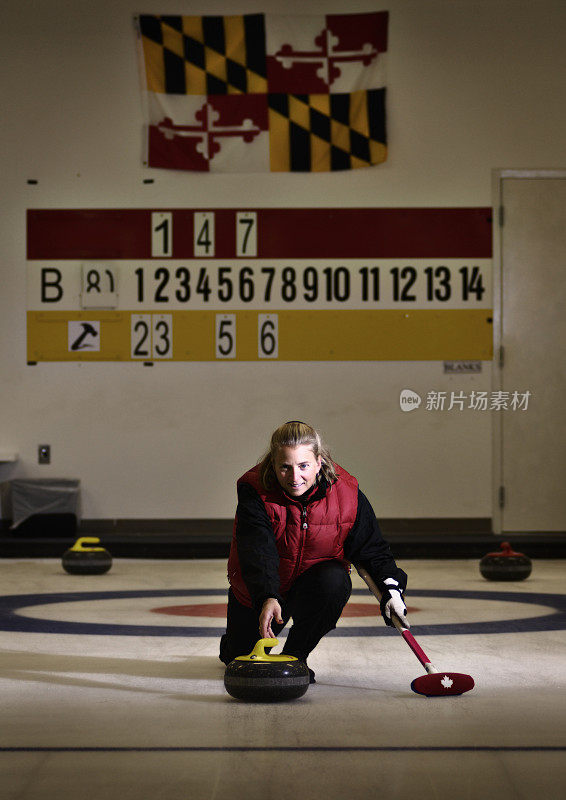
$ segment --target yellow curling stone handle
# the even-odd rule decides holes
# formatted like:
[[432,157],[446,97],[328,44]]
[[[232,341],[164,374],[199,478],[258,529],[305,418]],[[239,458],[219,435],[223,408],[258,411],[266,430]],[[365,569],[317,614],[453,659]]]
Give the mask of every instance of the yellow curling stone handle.
[[265,653],[265,647],[274,647],[279,643],[277,638],[265,638],[258,641],[249,655],[239,656],[234,660],[243,661],[276,662],[299,660],[295,657],[290,655],[279,654],[277,655],[272,655]]
[[103,551],[106,549],[102,547],[90,546],[86,546],[84,545],[93,544],[95,545],[100,544],[100,539],[95,537],[80,537],[70,549],[73,551],[86,552]]

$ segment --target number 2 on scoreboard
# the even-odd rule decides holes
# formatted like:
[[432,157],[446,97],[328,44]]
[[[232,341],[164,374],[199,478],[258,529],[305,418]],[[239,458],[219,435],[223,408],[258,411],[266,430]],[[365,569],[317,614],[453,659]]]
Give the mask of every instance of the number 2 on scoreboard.
[[131,359],[171,359],[173,354],[172,329],[172,314],[131,314]]

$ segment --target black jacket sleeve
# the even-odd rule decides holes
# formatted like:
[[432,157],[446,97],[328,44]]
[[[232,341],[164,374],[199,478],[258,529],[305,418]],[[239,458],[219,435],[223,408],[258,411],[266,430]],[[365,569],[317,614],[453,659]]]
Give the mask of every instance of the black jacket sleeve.
[[388,578],[396,579],[404,592],[407,584],[407,574],[397,566],[388,544],[382,536],[379,525],[372,507],[365,495],[359,489],[358,494],[358,507],[356,520],[344,544],[345,557],[354,564],[365,568],[381,591],[384,592],[384,581]]
[[276,546],[274,531],[263,502],[254,488],[247,484],[240,484],[238,488],[238,502],[236,514],[236,540],[238,556],[243,578],[250,595],[254,608],[259,611],[267,598],[274,597],[281,603],[279,571],[279,556]]

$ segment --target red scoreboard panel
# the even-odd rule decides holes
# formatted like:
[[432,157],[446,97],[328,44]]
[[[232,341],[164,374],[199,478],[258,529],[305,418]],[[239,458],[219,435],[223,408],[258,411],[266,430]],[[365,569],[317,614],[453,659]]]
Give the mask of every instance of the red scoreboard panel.
[[278,360],[282,361],[367,360],[484,360],[492,358],[491,265],[491,208],[422,209],[271,209],[32,209],[27,214],[28,300],[28,361]]

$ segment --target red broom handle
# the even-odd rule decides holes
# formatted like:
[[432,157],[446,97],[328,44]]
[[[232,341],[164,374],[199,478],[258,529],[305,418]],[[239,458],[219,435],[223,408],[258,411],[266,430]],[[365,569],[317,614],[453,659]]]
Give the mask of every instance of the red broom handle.
[[427,656],[409,630],[404,629],[400,631],[407,644],[428,673],[429,674],[439,672],[432,664]]
[[[402,620],[393,612],[391,616],[394,625],[401,634],[408,645],[414,654],[429,674],[438,672],[438,670],[433,666],[428,657],[422,649],[410,631],[408,621]],[[356,566],[357,571],[379,602],[381,600],[381,593],[373,580],[367,571],[362,567]]]

